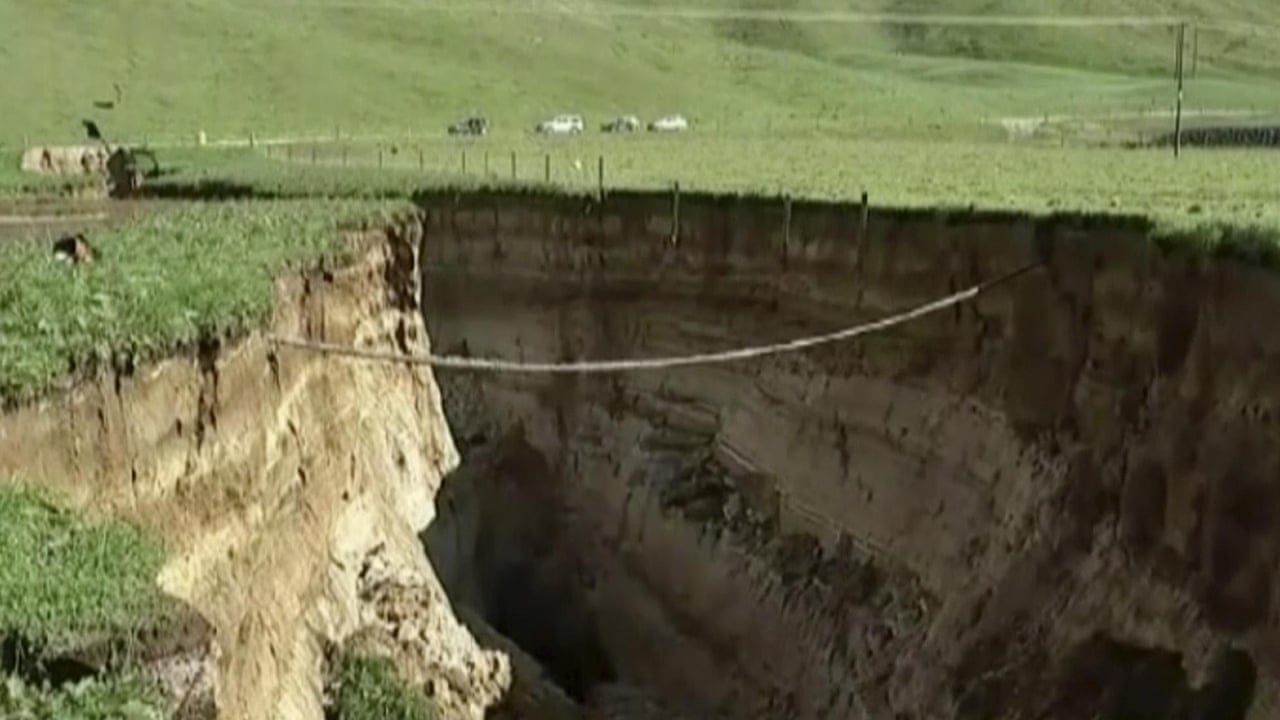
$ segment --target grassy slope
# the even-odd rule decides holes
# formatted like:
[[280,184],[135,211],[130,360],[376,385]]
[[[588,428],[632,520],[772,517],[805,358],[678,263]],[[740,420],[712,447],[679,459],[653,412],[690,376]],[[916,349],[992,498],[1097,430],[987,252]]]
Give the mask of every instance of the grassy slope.
[[[153,583],[163,557],[161,545],[132,527],[120,524],[89,524],[51,503],[44,495],[17,485],[0,484],[0,527],[4,527],[4,542],[0,544],[0,639],[23,638],[39,653],[53,654],[107,639],[125,639],[142,629],[154,626],[164,615],[167,605]],[[161,699],[153,686],[126,672],[57,688],[34,687],[0,670],[0,717],[44,719],[133,718],[140,720],[157,717]]]
[[[167,3],[84,3],[77,0],[0,0],[0,64],[21,69],[0,87],[0,144],[19,145],[24,136],[63,140],[78,138],[77,120],[88,113],[99,118],[107,131],[136,138],[191,138],[199,127],[216,136],[302,132],[416,130],[437,134],[442,123],[473,107],[491,114],[500,130],[525,130],[540,116],[569,108],[598,119],[623,110],[650,116],[677,108],[703,120],[761,130],[767,125],[809,124],[816,114],[858,122],[864,134],[909,135],[934,122],[963,131],[988,115],[1167,106],[1172,37],[1167,28],[1105,29],[911,28],[770,20],[702,20],[573,14],[577,8],[598,8],[597,0],[503,0],[463,5],[417,0],[364,3],[227,0],[177,0]],[[1156,0],[1071,2],[1056,0],[780,0],[769,7],[1000,13],[1162,13],[1187,8],[1226,22],[1267,20],[1267,0]],[[1280,110],[1280,53],[1274,42],[1205,32],[1201,39],[1201,76],[1189,92],[1191,105],[1261,105]],[[94,111],[92,100],[113,98],[112,82],[123,86],[123,102],[113,111]],[[719,0],[703,6],[729,8],[762,4],[752,0]],[[668,4],[631,0],[640,9]]]
[[5,542],[0,545],[0,637],[15,633],[41,647],[76,647],[79,643],[127,633],[152,623],[165,606],[153,583],[163,556],[160,546],[131,527],[120,525],[89,525],[30,490],[11,485],[0,485],[0,527],[5,528]]
[[274,277],[288,264],[312,262],[322,256],[342,252],[336,228],[339,221],[369,215],[386,206],[378,203],[320,203],[297,201],[276,203],[226,204],[171,209],[124,228],[93,235],[101,256],[96,263],[74,269],[56,262],[43,242],[0,244],[0,277],[22,278],[21,282],[0,284],[0,399],[22,398],[43,391],[70,369],[111,361],[122,351],[143,359],[204,336],[230,333],[258,324],[271,313]]
[[429,702],[420,690],[408,686],[400,677],[393,663],[388,658],[345,652],[341,655],[336,681],[336,699],[333,715],[337,720],[434,720],[440,717],[439,710]]

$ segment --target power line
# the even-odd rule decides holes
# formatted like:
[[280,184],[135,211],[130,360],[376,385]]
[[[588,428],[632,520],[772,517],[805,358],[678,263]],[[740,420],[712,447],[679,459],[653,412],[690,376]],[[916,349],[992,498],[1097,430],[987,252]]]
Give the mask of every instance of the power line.
[[428,365],[436,368],[510,373],[571,374],[589,373],[593,374],[666,369],[698,365],[720,364],[797,351],[828,344],[887,329],[975,299],[984,291],[1041,267],[1042,263],[1034,263],[1018,270],[939,299],[888,317],[826,333],[783,342],[709,353],[637,359],[569,361],[565,362],[534,361],[530,362],[448,355],[411,355],[318,342],[269,336],[268,341],[279,346],[364,360]]

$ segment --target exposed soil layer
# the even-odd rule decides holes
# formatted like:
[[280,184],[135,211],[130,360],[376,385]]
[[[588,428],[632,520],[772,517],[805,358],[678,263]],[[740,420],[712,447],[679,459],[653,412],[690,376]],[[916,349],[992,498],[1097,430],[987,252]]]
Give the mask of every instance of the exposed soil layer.
[[[442,477],[458,462],[431,374],[426,368],[346,362],[321,355],[282,351],[257,333],[237,339],[210,337],[156,365],[102,368],[69,390],[0,414],[0,480],[14,477],[51,487],[69,505],[91,517],[119,517],[136,523],[164,540],[168,558],[157,582],[208,620],[215,643],[213,690],[222,720],[315,720],[322,716],[323,650],[362,632],[385,640],[406,673],[441,678],[433,700],[452,717],[477,719],[508,689],[507,657],[481,648],[454,617],[416,537],[434,515],[433,499]],[[277,280],[277,310],[269,329],[283,336],[413,352],[429,349],[419,310],[417,253],[422,226],[416,221],[349,235],[353,261],[341,267],[319,266],[290,272]]]
[[442,351],[540,360],[678,355],[792,338],[882,317],[1042,260],[1046,267],[964,306],[857,342],[732,365],[606,376],[496,375],[439,371],[445,409],[464,458],[457,491],[447,488],[426,542],[447,589],[542,660],[551,675],[590,709],[617,689],[697,717],[1263,718],[1276,716],[1280,657],[1276,595],[1280,448],[1273,440],[1280,420],[1280,339],[1259,331],[1280,300],[1280,284],[1271,271],[1160,250],[1139,222],[873,212],[845,206],[692,197],[613,195],[606,202],[494,195],[425,197],[423,307],[434,345]]
[[[875,319],[1042,260],[1046,267],[958,309],[852,343],[746,363],[612,376],[440,374],[396,363],[365,363],[279,349],[257,334],[230,342],[214,337],[155,367],[105,369],[68,392],[0,415],[0,471],[53,486],[84,512],[133,519],[165,538],[172,550],[160,584],[208,619],[217,649],[214,695],[222,718],[320,718],[325,647],[355,639],[384,651],[452,717],[589,718],[1127,718],[1257,720],[1279,716],[1280,612],[1277,607],[1280,337],[1262,331],[1280,296],[1273,271],[1160,251],[1137,222],[877,212],[859,207],[650,194],[612,196],[604,206],[580,199],[488,195],[421,197],[426,219],[354,236],[351,266],[310,268],[279,279],[275,334],[364,347],[550,359],[678,355],[783,339]],[[466,462],[442,485],[459,460],[441,411],[441,397]]]

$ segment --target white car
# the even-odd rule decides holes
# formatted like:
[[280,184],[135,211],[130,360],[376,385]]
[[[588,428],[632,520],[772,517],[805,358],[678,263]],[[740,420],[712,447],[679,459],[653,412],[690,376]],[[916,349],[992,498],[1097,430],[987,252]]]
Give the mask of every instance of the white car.
[[688,130],[688,121],[681,115],[668,115],[650,123],[648,127],[650,131],[661,132],[678,132]]
[[579,134],[583,132],[584,126],[583,119],[578,115],[565,114],[567,115],[558,115],[537,125],[536,132],[544,134]]

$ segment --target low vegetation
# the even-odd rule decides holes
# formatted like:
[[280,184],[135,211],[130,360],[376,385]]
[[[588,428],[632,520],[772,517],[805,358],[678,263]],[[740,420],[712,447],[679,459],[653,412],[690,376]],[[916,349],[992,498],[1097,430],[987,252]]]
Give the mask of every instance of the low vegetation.
[[[33,656],[18,661],[38,667],[43,658],[104,643],[128,642],[140,631],[154,626],[165,617],[169,606],[153,582],[164,556],[161,545],[131,526],[119,523],[92,524],[57,506],[47,495],[9,481],[0,486],[0,523],[6,538],[0,545],[0,641]],[[162,701],[157,689],[145,680],[127,673],[88,678],[56,686],[35,683],[15,674],[20,668],[0,666],[0,717],[39,720],[68,720],[110,718],[149,720],[158,717]]]
[[[511,155],[516,157],[515,184],[544,187],[549,165],[551,185],[586,192],[598,190],[599,158],[603,158],[606,189],[664,189],[678,182],[684,190],[857,200],[865,190],[875,206],[968,207],[1046,212],[1077,211],[1148,215],[1179,226],[1209,220],[1280,226],[1280,210],[1272,200],[1272,188],[1280,184],[1280,165],[1272,153],[1241,150],[1189,150],[1176,160],[1169,151],[919,142],[865,142],[850,138],[815,137],[736,139],[695,132],[688,135],[659,137],[585,137],[555,141],[489,139],[462,143],[438,141],[402,145],[394,157],[383,143],[346,146],[347,167],[335,163],[343,147],[320,148],[319,165],[310,165],[310,147],[299,147],[295,161],[246,152],[185,156],[171,182],[181,184],[194,179],[240,182],[267,191],[300,196],[314,191],[341,197],[370,193],[389,195],[415,187],[447,184],[512,184]],[[418,149],[422,150],[423,170],[418,170]],[[462,153],[468,154],[464,173]]]
[[388,658],[345,652],[341,656],[336,676],[331,685],[333,693],[333,707],[330,716],[336,720],[437,720],[440,716],[438,709],[419,691],[408,686],[399,676],[392,662]]
[[0,677],[0,717],[16,720],[161,720],[163,701],[157,690],[146,681],[133,677],[91,678],[57,687],[30,685],[16,676]]
[[19,637],[39,648],[75,647],[101,638],[126,636],[139,629],[153,625],[166,606],[153,583],[163,558],[162,547],[137,529],[120,523],[91,524],[54,504],[42,493],[16,485],[0,485],[0,526],[5,530],[5,541],[0,546],[0,636]]
[[[1280,167],[1268,153],[1189,150],[1176,160],[1166,151],[1042,147],[1038,148],[911,142],[868,143],[815,137],[757,142],[690,135],[681,137],[591,138],[519,144],[491,140],[402,144],[393,157],[384,143],[319,148],[314,166],[308,145],[297,148],[294,162],[248,150],[188,152],[175,156],[176,172],[165,178],[158,192],[179,194],[221,188],[247,197],[407,198],[417,189],[494,187],[535,192],[562,191],[593,194],[598,190],[598,160],[603,156],[606,190],[670,190],[677,181],[683,190],[854,201],[865,191],[876,207],[1006,210],[1038,215],[1063,214],[1142,216],[1151,218],[1159,241],[1271,263],[1280,233],[1280,209],[1270,200],[1268,188],[1280,184]],[[462,172],[461,153],[468,153],[467,173]],[[346,166],[333,162],[338,155],[346,156]],[[515,181],[511,172],[511,153],[515,153]]]
[[287,266],[343,255],[344,247],[336,230],[342,221],[375,215],[395,209],[386,203],[280,201],[173,206],[134,223],[90,236],[100,255],[95,263],[72,267],[55,260],[47,245],[29,242],[0,245],[0,318],[0,399],[20,399],[44,391],[62,376],[99,364],[146,359],[203,338],[237,333],[266,321],[273,306],[273,278]]

